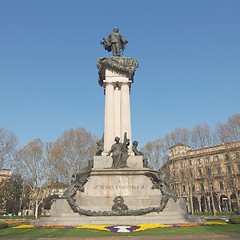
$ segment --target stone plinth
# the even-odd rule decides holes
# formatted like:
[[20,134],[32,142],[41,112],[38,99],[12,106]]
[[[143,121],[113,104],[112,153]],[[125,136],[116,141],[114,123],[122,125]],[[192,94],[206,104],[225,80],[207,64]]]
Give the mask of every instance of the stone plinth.
[[123,169],[93,169],[91,173],[90,177],[84,188],[84,192],[77,192],[76,202],[84,209],[89,209],[97,211],[99,210],[104,211],[111,211],[114,203],[113,201],[115,197],[119,196],[123,197],[125,203],[128,207],[128,209],[138,209],[150,207],[159,206],[160,205],[161,193],[158,189],[152,189],[153,184],[149,178],[144,174],[152,170],[148,169],[145,170],[141,169],[137,169],[125,168]]
[[[147,176],[156,173],[154,170],[143,167],[142,158],[141,156],[130,156],[127,163],[129,167],[125,168],[115,169],[111,169],[112,159],[110,156],[95,156],[92,170],[89,178],[87,182],[84,186],[84,191],[77,191],[76,198],[76,204],[85,210],[90,210],[93,212],[108,212],[113,210],[114,200],[117,196],[121,196],[129,211],[136,211],[150,208],[159,207],[162,197],[161,190],[153,188],[153,181]],[[124,224],[157,223],[177,223],[186,221],[185,199],[178,199],[176,203],[171,199],[170,199],[162,212],[152,212],[145,214],[133,216],[85,216],[78,213],[74,213],[66,199],[59,199],[52,204],[51,211],[51,217],[40,221],[46,224],[50,223],[55,224]]]
[[99,217],[93,216],[83,216],[73,212],[65,199],[61,199],[52,204],[52,211],[59,214],[51,214],[51,217],[42,219],[41,220],[45,224],[63,224],[68,225],[73,224],[71,225],[86,224],[106,224],[110,225],[112,224],[121,225],[135,224],[158,223],[169,224],[178,223],[182,223],[191,220],[187,219],[187,215],[185,209],[186,203],[185,205],[185,201],[182,197],[175,202],[171,198],[166,207],[163,212],[157,213],[150,213],[145,215],[139,216],[97,216]]
[[[93,169],[105,169],[110,168],[112,167],[112,163],[113,161],[111,156],[94,156],[94,162]],[[130,168],[143,168],[143,157],[141,156],[129,156],[127,160],[127,166]]]
[[[143,168],[142,156],[130,156],[127,162],[128,168],[111,169],[112,159],[110,156],[95,156],[92,170],[89,178],[87,182],[84,186],[84,191],[77,191],[75,199],[78,206],[85,210],[89,210],[97,212],[111,212],[114,204],[114,199],[119,195],[124,201],[124,203],[130,211],[135,211],[157,207],[160,205],[162,198],[162,192],[158,189],[153,188],[153,182],[149,176],[156,173],[156,171],[148,168]],[[51,211],[51,217],[41,220],[44,224],[52,223],[50,224],[124,224],[157,223],[178,223],[186,221],[186,207],[184,199],[179,199],[175,202],[171,199],[170,199],[162,212],[152,212],[145,214],[125,216],[87,216],[74,213],[67,200],[68,199],[58,199],[52,204]]]
[[[156,207],[160,205],[162,194],[158,189],[152,189],[153,183],[145,174],[151,172],[156,172],[150,169],[136,168],[109,169],[111,168],[102,169],[94,167],[92,171],[88,181],[84,186],[84,192],[78,191],[76,197],[76,202],[82,209],[96,211],[111,211],[114,203],[114,199],[118,196],[120,196],[124,199],[124,203],[127,205],[129,210],[134,210],[144,208],[152,207]],[[55,216],[58,214],[54,209],[54,205],[51,211],[51,215]],[[67,210],[66,206],[63,207]]]

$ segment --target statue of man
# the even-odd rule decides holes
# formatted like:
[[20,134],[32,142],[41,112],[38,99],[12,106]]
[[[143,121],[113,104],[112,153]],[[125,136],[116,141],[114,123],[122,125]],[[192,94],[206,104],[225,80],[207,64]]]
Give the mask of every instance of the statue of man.
[[107,155],[107,156],[111,156],[109,155],[112,154],[113,163],[112,164],[112,168],[123,168],[127,167],[127,163],[128,153],[127,154],[128,146],[128,142],[124,141],[124,143],[120,143],[120,139],[117,135],[115,138],[115,144],[112,145],[110,150]]
[[125,47],[125,46],[128,42],[119,32],[119,30],[116,26],[113,30],[113,33],[110,34],[107,39],[103,38],[103,41],[102,39],[101,44],[103,44],[105,48],[108,52],[112,51],[113,56],[121,56],[121,52],[123,52]]
[[103,151],[104,151],[104,133],[102,137],[98,142],[97,140],[97,145],[96,154],[95,152],[96,156],[101,156]]
[[143,158],[143,167],[147,167],[146,168],[148,167],[148,162],[147,158],[142,152],[137,149],[138,145],[138,141],[133,141],[132,146],[132,151],[134,152],[135,156],[142,156]]
[[110,150],[107,155],[107,156],[111,156],[109,155],[112,154],[113,162],[113,166],[111,167],[116,168],[117,168],[121,165],[121,161],[122,147],[122,143],[120,143],[120,139],[119,137],[115,137],[115,144],[112,145]]

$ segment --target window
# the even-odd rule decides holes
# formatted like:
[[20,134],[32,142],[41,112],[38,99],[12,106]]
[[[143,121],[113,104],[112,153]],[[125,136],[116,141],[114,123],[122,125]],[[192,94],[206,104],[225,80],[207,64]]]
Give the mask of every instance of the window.
[[220,190],[224,190],[224,186],[222,182],[220,180],[219,185]]
[[181,179],[184,179],[185,178],[184,173],[185,172],[181,172]]
[[182,185],[182,191],[185,192],[186,190],[186,189],[185,185]]
[[192,162],[193,161],[189,160],[189,165],[192,166]]
[[221,175],[222,171],[220,166],[218,166],[217,169],[217,174],[220,175]]
[[202,175],[202,170],[200,169],[198,169],[198,176],[201,177]]
[[200,159],[197,159],[197,164],[199,164],[200,166],[201,162]]
[[204,191],[204,184],[202,182],[200,185],[201,190]]
[[236,152],[235,156],[237,157],[235,158],[239,158],[240,155],[239,152]]
[[227,165],[227,173],[232,174],[231,166],[229,165]]
[[195,192],[195,185],[193,185],[192,188],[192,192]]
[[225,154],[225,160],[228,160],[229,158],[228,154]]
[[238,163],[238,170],[240,173],[240,163]]
[[206,173],[207,171],[207,175],[210,176],[211,176],[211,169],[212,168],[208,167]]
[[214,158],[214,162],[218,162],[219,160],[219,156],[217,154]]

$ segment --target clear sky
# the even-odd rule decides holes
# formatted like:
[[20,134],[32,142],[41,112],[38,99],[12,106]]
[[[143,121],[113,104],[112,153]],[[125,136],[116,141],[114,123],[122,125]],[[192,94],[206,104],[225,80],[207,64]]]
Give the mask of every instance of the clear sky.
[[98,71],[96,66],[97,58],[111,56],[100,44],[101,37],[107,37],[116,25],[129,42],[123,56],[136,58],[139,63],[131,93],[132,137],[142,146],[178,128],[191,128],[200,123],[207,123],[213,127],[219,122],[226,122],[228,117],[240,112],[240,0],[234,0],[132,0],[110,1],[100,0],[0,0],[0,126],[15,133],[21,146],[36,138],[40,138],[44,141],[55,141],[66,129],[82,127],[100,138],[104,127],[104,98],[103,89],[98,84]]

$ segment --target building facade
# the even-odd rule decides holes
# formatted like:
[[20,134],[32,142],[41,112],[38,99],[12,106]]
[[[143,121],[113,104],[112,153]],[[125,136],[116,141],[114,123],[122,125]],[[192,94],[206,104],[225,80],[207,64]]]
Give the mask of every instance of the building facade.
[[180,144],[176,145],[170,149],[169,158],[162,168],[165,172],[169,179],[169,182],[172,188],[176,190],[179,196],[186,198],[188,211],[193,213],[198,212],[234,211],[239,212],[240,186],[240,141],[236,142],[226,143],[216,146],[206,147],[199,149],[193,149],[188,146]]
[[68,186],[67,184],[60,182],[53,182],[55,183],[50,183],[52,184],[48,185],[48,188],[50,192],[50,196],[54,196],[53,195],[60,197],[60,198],[64,196],[63,195],[66,190]]
[[0,169],[0,182],[5,179],[6,179],[10,178],[11,174],[11,170],[7,169]]
[[11,176],[11,171],[7,169],[0,169],[0,214],[5,213],[6,209],[6,198],[4,197],[4,193],[3,189],[5,188],[7,181],[4,181],[10,178]]

